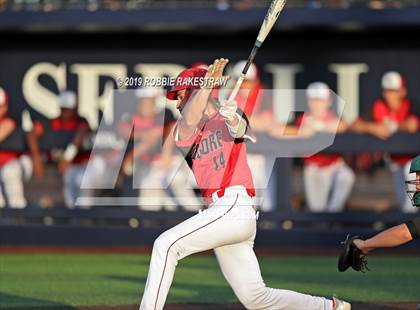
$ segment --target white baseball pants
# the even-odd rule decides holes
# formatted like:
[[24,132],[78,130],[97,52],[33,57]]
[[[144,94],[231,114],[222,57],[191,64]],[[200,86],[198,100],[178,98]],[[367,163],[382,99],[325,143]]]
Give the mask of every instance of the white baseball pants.
[[224,196],[219,199],[213,199],[213,203],[204,211],[199,213],[160,235],[154,243],[147,281],[139,310],[148,310],[163,309],[168,292],[172,282],[176,266],[179,260],[189,255],[207,250],[214,249],[218,261],[223,274],[241,303],[248,309],[297,310],[332,310],[332,301],[321,297],[315,297],[291,291],[271,288],[266,287],[260,271],[258,261],[253,250],[253,245],[256,232],[256,213],[253,207],[252,198],[248,196],[245,189],[239,185],[226,189]]
[[67,207],[72,209],[76,207],[77,198],[81,196],[82,189],[81,191],[82,182],[86,169],[86,164],[71,164],[66,170],[63,175],[63,184],[64,182],[63,192],[65,204]]
[[[27,204],[24,194],[24,187],[23,182],[25,178],[25,170],[28,165],[28,171],[32,168],[30,159],[28,162],[21,163],[19,159],[11,161],[0,167],[0,208],[6,205],[12,208],[25,208]],[[31,173],[30,171],[26,173]],[[25,160],[28,160],[26,157]]]
[[324,167],[320,167],[316,165],[306,165],[304,168],[304,180],[306,200],[310,211],[315,212],[342,212],[353,187],[355,180],[355,173],[343,162],[341,161]]
[[[190,169],[187,165],[184,158],[180,156],[174,156],[172,159],[172,166],[166,170],[154,167],[152,163],[149,167],[143,167],[135,175],[140,186],[133,185],[140,188],[140,196],[138,202],[139,207],[143,210],[152,211],[159,211],[163,208],[168,211],[175,211],[177,205],[183,206],[183,209],[189,211],[198,211],[202,206],[204,202],[195,195],[192,185],[192,181],[195,183],[194,177]],[[169,191],[172,191],[173,196]]]

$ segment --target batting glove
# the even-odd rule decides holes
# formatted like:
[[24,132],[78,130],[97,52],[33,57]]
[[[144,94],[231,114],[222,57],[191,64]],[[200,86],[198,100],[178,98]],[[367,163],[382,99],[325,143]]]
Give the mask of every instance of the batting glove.
[[234,100],[229,101],[227,100],[223,100],[220,104],[219,113],[228,121],[233,121],[236,115],[237,109],[237,102]]

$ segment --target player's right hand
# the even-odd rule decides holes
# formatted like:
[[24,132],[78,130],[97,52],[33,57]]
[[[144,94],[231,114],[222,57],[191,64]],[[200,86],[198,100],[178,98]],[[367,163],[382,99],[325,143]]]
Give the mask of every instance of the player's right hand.
[[229,101],[227,100],[223,100],[220,104],[219,112],[227,121],[232,122],[234,119],[236,115],[237,109],[237,102],[234,100]]

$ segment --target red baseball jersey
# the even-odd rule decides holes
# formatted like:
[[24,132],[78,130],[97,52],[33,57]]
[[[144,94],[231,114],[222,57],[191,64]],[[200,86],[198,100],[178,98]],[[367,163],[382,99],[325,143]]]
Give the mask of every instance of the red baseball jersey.
[[[379,99],[374,102],[372,109],[372,117],[375,122],[381,123],[388,119],[399,124],[412,117],[418,121],[417,117],[411,113],[411,103],[406,97],[401,104],[398,110],[391,110],[388,105],[383,99]],[[399,164],[403,165],[410,161],[414,157],[409,155],[391,155],[391,159],[395,162]]]
[[375,122],[382,122],[387,119],[389,119],[397,123],[401,123],[410,117],[413,116],[410,111],[411,109],[411,105],[408,99],[404,99],[399,109],[395,111],[391,110],[387,103],[383,99],[379,99],[374,102],[372,109],[372,117]]
[[234,139],[230,134],[224,119],[218,112],[209,117],[204,115],[198,126],[196,131],[189,139],[179,141],[178,136],[178,129],[179,123],[176,124],[174,132],[175,145],[182,151],[189,165],[192,170],[203,197],[210,198],[212,193],[218,190],[232,186],[243,185],[251,196],[255,196],[255,192],[250,169],[247,162],[246,153],[247,152],[246,145],[243,139]]

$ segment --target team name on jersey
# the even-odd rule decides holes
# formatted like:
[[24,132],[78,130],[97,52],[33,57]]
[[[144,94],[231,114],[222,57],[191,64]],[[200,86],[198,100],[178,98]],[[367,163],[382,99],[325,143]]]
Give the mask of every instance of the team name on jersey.
[[212,133],[207,137],[201,139],[199,144],[195,144],[193,148],[192,156],[192,160],[194,160],[211,153],[217,150],[218,149],[223,147],[222,140],[222,130],[218,129],[215,133]]

